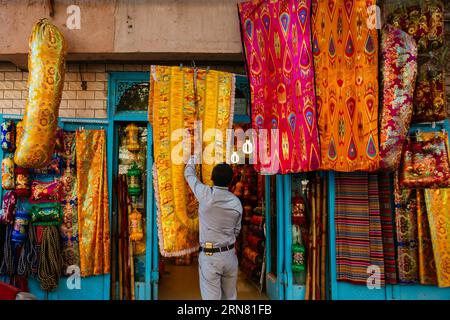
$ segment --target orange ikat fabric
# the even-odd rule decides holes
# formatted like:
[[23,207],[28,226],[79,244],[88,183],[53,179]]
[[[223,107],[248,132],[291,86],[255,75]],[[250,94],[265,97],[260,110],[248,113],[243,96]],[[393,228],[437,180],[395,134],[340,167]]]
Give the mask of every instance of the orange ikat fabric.
[[369,16],[368,11],[376,1],[364,0],[312,0],[312,48],[314,60],[318,116],[319,135],[321,148],[321,169],[345,172],[358,171],[376,171],[379,167],[378,126],[378,37],[376,28],[368,29]]

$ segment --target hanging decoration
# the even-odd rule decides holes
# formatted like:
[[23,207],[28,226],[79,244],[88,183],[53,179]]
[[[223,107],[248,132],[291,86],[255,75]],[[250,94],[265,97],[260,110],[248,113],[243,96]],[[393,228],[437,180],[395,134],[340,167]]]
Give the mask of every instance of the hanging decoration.
[[139,133],[139,129],[136,124],[132,123],[128,125],[127,126],[125,130],[127,134],[127,145],[128,151],[133,152],[138,152],[140,148],[139,142],[138,139]]
[[15,165],[12,157],[10,156],[6,156],[2,161],[2,188],[6,190],[14,190],[15,188]]
[[[17,201],[17,196],[15,192],[13,191],[8,191],[3,195],[2,208],[2,213],[0,216],[0,224],[11,224],[14,222],[14,218]],[[0,249],[2,249],[1,246]]]
[[141,171],[137,165],[135,161],[133,163],[128,171],[127,176],[128,174],[128,194],[133,197],[134,197],[138,196],[141,192],[141,184],[140,180],[141,176]]
[[60,203],[47,203],[43,204],[37,204],[32,206],[31,211],[31,221],[33,225],[42,226],[58,226],[61,224],[63,215],[62,209]]
[[317,94],[319,136],[321,147],[321,169],[347,172],[356,171],[376,171],[379,167],[378,118],[378,34],[376,28],[369,29],[367,23],[370,19],[368,13],[371,6],[376,4],[375,1],[353,1],[338,0],[334,1],[317,1],[312,12],[312,35],[316,90]]
[[381,38],[383,89],[382,106],[380,118],[380,145],[381,167],[384,169],[395,170],[399,167],[404,143],[410,126],[413,107],[413,97],[417,71],[417,48],[414,39],[409,35],[401,30],[390,25],[385,24],[381,32]]
[[130,238],[133,241],[139,241],[143,239],[143,234],[144,236],[143,229],[142,215],[135,207],[134,209],[129,216],[129,220]]
[[31,191],[29,170],[25,168],[16,167],[15,170],[15,193],[16,193],[18,197],[27,197],[29,196]]
[[14,121],[10,120],[6,120],[8,121],[4,121],[1,125],[1,133],[0,137],[1,143],[1,147],[4,152],[13,152],[15,148],[15,140],[16,136],[15,129],[15,125]]
[[11,240],[12,242],[17,244],[21,244],[25,242],[28,236],[28,228],[30,220],[29,212],[22,208],[18,208],[20,209],[16,209],[15,215],[14,226],[13,231],[12,229]]
[[66,50],[66,43],[62,34],[50,21],[44,18],[36,22],[29,42],[30,52],[29,57],[28,96],[23,121],[23,131],[17,144],[14,160],[18,166],[26,168],[39,168],[49,163],[55,147],[59,107],[64,83]]
[[314,78],[310,24],[310,16],[311,0],[260,1],[245,2],[238,4],[242,38],[248,76],[250,81],[252,112],[252,128],[257,131],[258,141],[253,141],[254,148],[258,161],[255,166],[257,171],[269,174],[302,172],[317,170],[320,165],[320,151],[318,135]]
[[61,201],[62,185],[60,181],[58,180],[50,182],[45,182],[41,181],[33,180],[31,187],[31,196],[30,194],[29,202],[33,204],[38,203],[53,203]]
[[[166,257],[182,256],[198,250],[198,203],[184,179],[184,155],[178,154],[180,159],[173,159],[172,152],[177,143],[171,142],[171,136],[178,128],[187,131],[192,134],[196,128],[202,136],[206,133],[202,148],[205,152],[199,175],[205,184],[212,185],[211,176],[212,170],[215,164],[224,161],[230,146],[227,135],[227,129],[231,129],[234,108],[235,76],[230,73],[190,68],[152,66],[150,80],[151,92],[149,102],[149,118],[153,123],[154,151],[154,186],[157,204],[158,214],[159,242],[161,254]],[[183,145],[178,152],[185,151],[189,155],[192,151],[192,142]],[[213,146],[215,156],[212,160],[208,155]],[[197,120],[202,122],[201,128],[195,127],[194,124]]]

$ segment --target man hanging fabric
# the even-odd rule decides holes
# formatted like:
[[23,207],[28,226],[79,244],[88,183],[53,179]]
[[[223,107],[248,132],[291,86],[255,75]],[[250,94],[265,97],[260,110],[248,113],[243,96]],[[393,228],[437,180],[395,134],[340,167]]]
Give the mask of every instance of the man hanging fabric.
[[212,174],[213,188],[200,182],[196,175],[195,165],[197,157],[192,155],[186,166],[184,174],[186,180],[199,203],[200,243],[199,272],[201,295],[204,300],[236,300],[237,296],[236,286],[238,271],[238,261],[234,247],[235,242],[241,228],[241,221],[243,209],[240,200],[228,190],[233,174],[232,168],[227,163],[217,164],[213,169]]

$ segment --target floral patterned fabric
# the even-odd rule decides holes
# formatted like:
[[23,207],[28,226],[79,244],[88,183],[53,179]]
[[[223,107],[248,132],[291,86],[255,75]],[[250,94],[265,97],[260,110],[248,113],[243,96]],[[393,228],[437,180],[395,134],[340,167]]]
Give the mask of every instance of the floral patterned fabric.
[[321,169],[349,172],[354,171],[376,171],[379,167],[378,114],[378,34],[377,28],[369,29],[368,25],[369,17],[368,13],[371,6],[376,4],[376,1],[318,0],[312,0],[313,51],[315,71],[315,82],[317,97],[319,133],[321,149]]
[[405,8],[401,7],[393,12],[388,18],[388,23],[409,33],[417,42],[419,52],[427,52],[443,47],[444,39],[443,6],[441,1],[434,1],[421,6],[417,5],[409,6]]
[[401,7],[393,12],[388,18],[388,22],[413,36],[417,43],[419,53],[425,53],[431,55],[427,60],[419,62],[419,69],[416,87],[414,94],[414,102],[413,123],[439,121],[446,119],[447,115],[444,92],[445,88],[445,77],[443,67],[435,67],[440,64],[436,62],[433,57],[441,54],[439,50],[443,47],[444,41],[444,32],[443,5],[441,1],[435,1],[425,1],[422,6],[416,5],[408,6],[405,8]]
[[429,122],[445,120],[447,117],[447,112],[445,102],[445,97],[444,93],[445,87],[445,75],[443,67],[437,67],[433,59],[420,65],[414,96],[414,105],[413,122]]
[[106,274],[110,272],[110,242],[109,207],[107,174],[106,159],[106,135],[104,130],[85,130],[76,132],[76,159],[78,214],[78,229],[80,262],[81,276],[85,277],[95,275]]
[[30,196],[31,189],[31,184],[29,170],[25,168],[16,167],[15,170],[15,190],[16,194],[20,197],[26,197]]
[[42,204],[38,204],[31,207],[31,222],[33,225],[44,226],[57,226],[61,224],[62,218],[62,212],[60,203],[46,203]]
[[450,206],[450,189],[425,189],[425,197],[426,207],[430,229],[431,239],[436,267],[437,281],[439,287],[450,287],[450,217],[448,209]]
[[39,168],[49,163],[55,146],[58,121],[58,115],[64,82],[65,70],[65,60],[67,52],[67,45],[63,35],[49,20],[44,18],[37,21],[34,25],[32,34],[29,39],[29,45],[30,51],[29,56],[28,97],[22,122],[23,126],[23,131],[17,144],[14,161],[18,166],[26,168]]
[[13,160],[11,156],[6,156],[2,161],[2,188],[6,190],[14,190],[15,188],[15,165]]
[[381,37],[383,88],[383,95],[382,108],[380,116],[380,152],[381,160],[380,164],[383,169],[393,170],[397,169],[400,164],[403,147],[410,125],[413,108],[413,100],[414,90],[417,72],[417,49],[414,39],[406,33],[401,30],[390,25],[385,25],[381,32]]
[[63,151],[60,153],[63,160],[63,173],[61,179],[63,185],[62,198],[63,221],[61,225],[60,230],[62,241],[62,257],[63,263],[62,270],[63,274],[67,273],[67,268],[72,265],[80,265],[79,249],[77,197],[77,184],[76,165],[75,132],[64,131],[62,137]]
[[267,159],[258,154],[258,162],[255,167],[257,171],[271,174],[280,173],[291,173],[317,170],[320,165],[319,145],[314,82],[314,76],[310,24],[310,0],[291,0],[269,1],[260,0],[240,3],[239,8],[241,27],[241,35],[244,47],[248,75],[251,87],[252,117],[252,126],[258,133],[267,132],[267,141],[259,140],[255,151],[268,151]]
[[421,139],[419,136],[420,141],[413,141],[409,138],[406,146],[406,150],[404,154],[403,167],[401,171],[400,181],[402,186],[412,188],[449,187],[450,183],[450,167],[446,141],[447,141],[447,133],[439,135],[437,132],[434,136],[428,139]]
[[0,127],[1,132],[0,133],[0,138],[1,148],[2,148],[4,152],[13,152],[15,148],[15,123],[11,120],[7,120],[2,123]]
[[14,214],[16,207],[17,201],[17,197],[14,191],[9,191],[4,194],[2,204],[2,213],[0,216],[0,223],[3,224],[12,224],[14,221]]
[[418,243],[418,252],[419,274],[420,283],[426,285],[436,285],[437,281],[435,260],[434,258],[429,224],[427,214],[423,188],[417,191],[417,211]]
[[29,200],[30,203],[59,202],[61,201],[62,186],[60,181],[46,182],[37,181],[33,181],[31,185],[31,194]]
[[61,173],[61,158],[59,154],[55,153],[56,154],[53,154],[52,158],[49,164],[45,167],[41,168],[33,169],[33,173],[35,174],[39,174],[48,175],[48,174],[53,175],[60,175]]
[[407,189],[400,186],[398,179],[398,175],[397,173],[394,183],[395,190],[394,194],[395,200],[395,216],[396,234],[397,256],[397,264],[399,283],[419,283],[419,266],[418,259],[417,236],[417,189]]

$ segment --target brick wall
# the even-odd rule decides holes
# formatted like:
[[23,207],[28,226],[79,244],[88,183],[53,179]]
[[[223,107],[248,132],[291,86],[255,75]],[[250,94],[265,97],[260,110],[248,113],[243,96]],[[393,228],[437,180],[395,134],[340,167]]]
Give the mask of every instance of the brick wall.
[[[63,92],[59,115],[62,117],[85,118],[107,118],[107,90],[108,72],[123,71],[150,71],[150,64],[96,64],[70,63],[67,67]],[[28,93],[27,86],[28,73],[20,70],[10,63],[0,62],[0,113],[7,114],[23,114]],[[228,64],[227,63],[210,65],[211,69],[240,73],[244,73],[244,68],[243,64]],[[87,82],[87,87],[84,91],[81,86],[82,80]]]
[[[109,71],[143,71],[144,65],[105,64],[68,64],[66,72],[61,104],[59,113],[61,117],[92,118],[107,118],[107,84]],[[4,114],[23,114],[28,93],[27,86],[27,81],[28,73],[20,71],[13,64],[5,63],[0,63],[0,112]],[[84,91],[81,86],[82,80],[87,82],[87,87]]]

